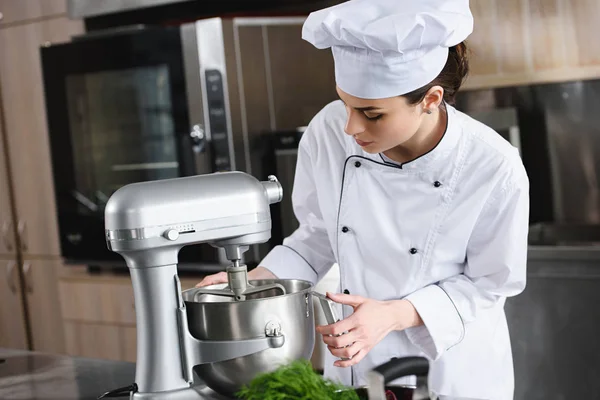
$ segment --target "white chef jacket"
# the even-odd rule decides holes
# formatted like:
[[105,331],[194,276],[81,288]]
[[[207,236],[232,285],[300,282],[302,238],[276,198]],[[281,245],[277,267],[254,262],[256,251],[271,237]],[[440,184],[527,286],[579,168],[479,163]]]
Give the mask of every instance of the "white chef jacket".
[[[270,252],[260,264],[282,279],[302,279],[317,283],[337,261],[340,269],[340,291],[379,300],[409,299],[420,315],[425,325],[390,333],[366,355],[362,361],[351,368],[333,367],[335,358],[327,352],[324,375],[352,386],[365,385],[367,371],[395,357],[422,355],[431,360],[429,379],[430,389],[438,395],[479,399],[508,400],[513,398],[514,380],[510,339],[504,309],[505,298],[523,292],[526,282],[526,263],[529,208],[529,181],[517,149],[493,130],[448,105],[448,123],[442,139],[434,149],[414,160],[401,164],[388,163],[380,154],[368,154],[344,130],[347,114],[342,102],[334,101],[323,108],[312,120],[300,141],[292,201],[300,227]],[[343,316],[348,317],[353,309],[343,306]],[[411,383],[414,376],[393,383]]]

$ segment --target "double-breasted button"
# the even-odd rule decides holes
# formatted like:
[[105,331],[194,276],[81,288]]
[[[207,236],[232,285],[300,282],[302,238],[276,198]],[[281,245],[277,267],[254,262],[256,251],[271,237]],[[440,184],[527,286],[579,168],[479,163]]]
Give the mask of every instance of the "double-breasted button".
[[437,181],[435,181],[434,184],[435,187],[437,188],[441,186],[442,185],[441,182]]
[[343,292],[344,294],[349,295],[350,293],[348,289],[345,289]]
[[413,255],[418,253],[418,250],[415,248],[411,248],[410,251],[411,255],[412,253]]
[[347,233],[349,230],[349,228],[345,226],[344,227],[343,226],[341,230],[343,233]]
[[356,168],[362,167],[360,166],[362,165],[360,161],[356,161],[354,164]]

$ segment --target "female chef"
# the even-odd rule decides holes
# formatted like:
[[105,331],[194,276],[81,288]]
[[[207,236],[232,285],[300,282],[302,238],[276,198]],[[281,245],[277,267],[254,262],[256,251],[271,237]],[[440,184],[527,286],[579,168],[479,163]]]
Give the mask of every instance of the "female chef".
[[[503,307],[506,297],[519,294],[525,288],[529,200],[529,181],[517,150],[491,129],[450,106],[468,70],[464,41],[474,28],[467,0],[353,0],[310,14],[303,28],[303,38],[318,48],[332,48],[339,99],[324,107],[311,121],[300,142],[292,201],[300,227],[270,252],[258,267],[249,273],[251,279],[302,279],[317,283],[336,262],[340,266],[341,294],[328,294],[333,301],[343,304],[343,321],[318,328],[330,351],[324,375],[348,385],[364,385],[367,371],[393,357],[424,355],[431,360],[430,387],[440,398],[513,399],[514,377],[509,333]],[[223,272],[203,279],[200,286],[227,281]]]

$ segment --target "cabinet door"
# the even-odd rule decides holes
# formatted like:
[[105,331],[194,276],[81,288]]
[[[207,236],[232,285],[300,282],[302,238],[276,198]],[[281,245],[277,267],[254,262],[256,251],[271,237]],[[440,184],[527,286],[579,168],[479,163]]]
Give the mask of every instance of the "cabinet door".
[[66,345],[66,350],[67,354],[73,356],[106,359],[118,361],[123,361],[136,362],[136,328],[132,327],[109,324],[94,323],[71,321],[65,321]]
[[9,192],[11,190],[7,168],[6,150],[4,146],[4,136],[2,128],[3,124],[2,117],[2,111],[0,108],[0,258],[4,256],[10,258],[14,258],[16,253],[15,244],[14,230],[10,203]]
[[25,324],[24,311],[21,294],[21,288],[17,260],[0,260],[0,348],[6,348],[27,349],[26,329]]
[[67,10],[66,5],[66,0],[0,0],[0,12],[3,17],[0,21],[0,27],[7,24],[23,22],[34,19],[47,18],[59,14],[65,14]]
[[70,35],[83,31],[82,23],[61,17],[24,25],[12,26],[0,29],[0,47],[2,54],[0,58],[0,87],[4,105],[5,126],[11,165],[12,180],[17,211],[16,222],[19,227],[19,240],[21,249],[26,256],[30,255],[53,256],[59,255],[59,244],[53,184],[40,60],[39,49],[45,42],[58,42],[67,41]]
[[89,279],[85,281],[73,281],[65,280],[59,283],[60,301],[62,312],[62,316],[65,320],[89,323],[116,324],[135,326],[136,320],[133,289],[131,283],[127,283],[127,279],[96,280]]
[[67,321],[65,322],[66,342],[66,350],[67,354],[73,356],[117,360],[122,360],[123,356],[122,350],[124,341],[122,333],[123,328],[119,326],[113,325],[93,324]]
[[65,349],[64,336],[64,329],[58,291],[58,273],[63,263],[59,260],[26,260],[22,264],[24,279],[24,290],[26,290],[28,311],[33,343],[33,350],[52,353],[64,353]]

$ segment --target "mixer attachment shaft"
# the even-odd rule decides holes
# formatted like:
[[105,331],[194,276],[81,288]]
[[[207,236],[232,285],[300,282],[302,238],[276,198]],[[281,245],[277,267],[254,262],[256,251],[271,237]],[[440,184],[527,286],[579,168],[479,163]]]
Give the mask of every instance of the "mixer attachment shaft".
[[286,290],[282,285],[277,283],[255,286],[248,282],[247,271],[247,266],[242,264],[241,266],[239,260],[234,260],[232,265],[227,268],[228,286],[223,289],[197,288],[194,292],[194,300],[198,302],[198,296],[205,294],[232,297],[237,301],[242,301],[246,300],[246,296],[271,290],[275,290],[279,292],[278,295],[286,295]]

